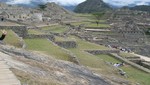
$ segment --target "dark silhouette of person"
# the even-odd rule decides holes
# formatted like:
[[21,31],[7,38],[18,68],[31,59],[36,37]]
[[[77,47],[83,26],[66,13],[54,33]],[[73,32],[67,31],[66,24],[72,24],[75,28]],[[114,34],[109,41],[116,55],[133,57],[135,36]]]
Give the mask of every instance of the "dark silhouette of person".
[[0,38],[1,41],[4,40],[5,36],[6,38],[7,33],[8,32],[4,30],[3,29],[2,34]]

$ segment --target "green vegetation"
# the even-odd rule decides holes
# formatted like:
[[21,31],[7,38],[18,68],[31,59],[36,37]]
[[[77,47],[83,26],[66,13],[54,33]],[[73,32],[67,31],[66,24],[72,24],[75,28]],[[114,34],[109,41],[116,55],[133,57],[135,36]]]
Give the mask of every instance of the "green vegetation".
[[133,54],[121,52],[119,55],[123,57],[135,57]]
[[82,22],[74,22],[70,24],[76,26],[89,24],[91,22],[84,21]]
[[56,46],[47,40],[45,39],[25,39],[25,41],[27,45],[27,49],[30,50],[39,51],[43,53],[45,53],[49,55],[58,59],[66,60],[69,61],[68,56],[69,58],[69,55],[59,47]]
[[94,18],[95,16],[96,21],[95,21],[98,27],[99,23],[100,19],[101,21],[102,15],[103,17],[105,13],[103,12],[95,12],[97,13],[93,13]]
[[55,41],[76,41],[76,39],[67,37],[59,37],[55,36]]
[[7,30],[7,35],[5,39],[4,38],[4,43],[15,46],[16,47],[22,47],[22,44],[16,34],[11,30]]
[[[78,46],[77,48],[72,48],[67,50],[69,50],[74,54],[82,65],[87,66],[93,70],[93,71],[102,73],[107,75],[111,75],[121,77],[117,72],[119,72],[116,69],[111,66],[106,64],[106,62],[117,63],[118,63],[122,62],[116,59],[111,56],[107,55],[97,55],[97,56],[89,54],[90,53],[85,52],[85,50],[94,50],[98,49],[105,50],[110,49],[103,46],[98,45],[93,43],[87,42],[78,38],[74,36],[71,36],[67,38],[68,40],[71,39],[77,42]],[[44,39],[27,39],[25,40],[27,44],[27,49],[32,50],[39,51],[45,53],[58,59],[66,60],[69,61],[69,55],[65,52],[61,48],[54,45],[48,41]],[[130,80],[135,83],[136,82],[137,82],[143,85],[149,85],[150,83],[149,78],[150,75],[144,72],[134,68],[133,67],[129,65],[124,65],[126,66],[121,67],[127,74],[127,80]],[[60,41],[64,41],[64,38],[60,37],[58,37],[56,38]],[[123,54],[121,55],[129,55],[127,54],[121,53]]]
[[99,57],[103,60],[107,62],[115,63],[120,62],[120,61],[116,59],[111,56],[107,55],[97,55],[97,57]]
[[100,58],[90,54],[84,51],[87,50],[92,50],[96,49],[94,50],[99,49],[104,50],[109,49],[103,46],[98,45],[93,43],[87,42],[76,37],[72,36],[69,38],[74,38],[76,41],[78,45],[78,47],[77,48],[67,49],[69,50],[76,55],[80,62],[82,64],[86,66],[88,66],[94,68],[100,68],[104,66],[105,65],[101,66],[101,65],[105,63],[103,62],[104,63],[100,62],[101,59]]
[[37,6],[41,9],[39,10],[44,10],[48,7],[47,6],[46,4],[40,4]]
[[100,27],[105,28],[109,28],[111,26],[107,24],[99,24],[97,25],[96,23],[92,23],[90,24],[89,24],[85,27],[93,27],[102,28]]
[[28,34],[46,34],[38,30],[34,29],[29,29],[28,32]]
[[123,67],[122,68],[126,73],[129,81],[130,79],[131,81],[140,83],[142,85],[149,85],[150,83],[149,78],[150,80],[150,74],[146,73],[135,68],[128,65]]
[[48,32],[58,33],[62,33],[68,30],[69,29],[65,26],[59,25],[55,25],[53,26],[49,26],[41,28],[43,31]]
[[[150,83],[149,78],[150,80],[150,74],[146,73],[135,68],[129,65],[126,65],[120,68],[123,69],[126,73],[128,78],[126,79],[133,81],[133,82],[137,82],[141,84],[142,85],[149,85]],[[105,61],[105,62],[118,63],[122,63],[120,61],[116,59],[111,56],[105,55],[97,55],[97,57],[99,57]]]

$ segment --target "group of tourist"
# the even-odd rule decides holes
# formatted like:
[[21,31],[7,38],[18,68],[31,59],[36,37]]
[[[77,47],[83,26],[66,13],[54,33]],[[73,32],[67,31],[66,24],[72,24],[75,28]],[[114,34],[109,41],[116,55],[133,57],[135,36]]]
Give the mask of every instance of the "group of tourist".
[[112,45],[105,45],[106,47],[118,49],[121,51],[130,53],[131,51],[132,53],[131,49],[118,46]]

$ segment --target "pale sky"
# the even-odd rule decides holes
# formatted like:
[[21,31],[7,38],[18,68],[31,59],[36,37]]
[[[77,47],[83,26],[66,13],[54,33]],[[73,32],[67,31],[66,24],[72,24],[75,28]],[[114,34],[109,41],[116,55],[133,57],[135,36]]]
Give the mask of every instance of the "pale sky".
[[[86,0],[0,0],[0,2],[6,2],[10,4],[30,4],[35,2],[37,3],[46,2],[44,3],[49,2],[55,2],[62,5],[76,5]],[[146,5],[150,4],[150,0],[102,0],[105,2],[113,5],[120,6],[125,6],[131,4],[142,5]]]
[[150,0],[102,0],[105,2],[113,5],[120,6],[126,6],[130,4],[141,5],[146,5],[150,4]]
[[[37,1],[42,2],[55,2],[62,5],[76,5],[86,0],[8,0],[8,2],[6,3],[13,4],[20,4],[24,3],[25,4],[29,4],[33,1],[34,2],[39,2]],[[5,0],[0,0],[0,1],[4,1]]]

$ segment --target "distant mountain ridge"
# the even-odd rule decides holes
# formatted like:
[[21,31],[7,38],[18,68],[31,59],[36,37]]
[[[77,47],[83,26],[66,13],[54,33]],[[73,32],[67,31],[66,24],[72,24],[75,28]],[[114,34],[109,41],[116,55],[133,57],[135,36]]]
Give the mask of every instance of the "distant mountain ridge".
[[76,7],[74,11],[74,12],[79,13],[87,13],[100,12],[109,11],[107,10],[115,9],[124,8],[124,7],[129,9],[132,10],[145,11],[150,12],[150,6],[149,7],[150,4],[149,2],[149,5],[143,5],[129,4],[128,6],[120,7],[110,4],[103,2],[103,0],[86,0],[85,2],[81,3],[78,5]]
[[69,6],[62,6],[66,9],[72,11],[76,8],[76,5],[73,5]]
[[145,11],[150,12],[150,6],[146,5],[139,5],[141,6],[130,7],[128,8],[132,10]]
[[81,3],[78,5],[77,6],[74,11],[78,13],[89,13],[101,11],[111,10],[111,7],[107,4],[102,1],[104,0],[86,0],[85,2]]

